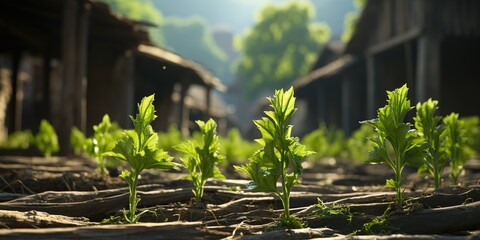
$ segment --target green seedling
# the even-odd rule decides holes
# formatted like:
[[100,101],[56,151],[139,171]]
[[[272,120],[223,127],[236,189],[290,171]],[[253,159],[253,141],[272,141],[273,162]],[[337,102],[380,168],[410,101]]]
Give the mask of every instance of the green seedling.
[[155,111],[153,104],[154,98],[154,94],[144,98],[138,106],[138,113],[135,118],[130,116],[134,126],[134,130],[124,130],[124,135],[121,139],[117,141],[115,146],[111,151],[104,154],[104,156],[113,158],[127,162],[130,166],[130,170],[125,170],[119,175],[128,183],[130,196],[129,199],[129,208],[128,215],[124,210],[124,216],[127,222],[132,223],[137,222],[141,214],[136,214],[137,205],[140,200],[137,196],[137,185],[140,174],[145,169],[170,169],[173,167],[172,158],[167,152],[157,148],[158,135],[154,131],[150,123],[156,118]]
[[441,136],[445,129],[444,125],[440,124],[441,117],[435,115],[435,112],[438,108],[438,101],[429,99],[423,103],[418,103],[416,106],[416,118],[414,116],[415,126],[420,136],[427,144],[429,153],[425,159],[425,164],[419,168],[420,172],[428,170],[434,179],[434,186],[436,190],[441,187],[441,176],[447,161],[447,157],[444,152],[442,146],[443,141]]
[[322,158],[327,157],[344,157],[346,154],[345,148],[346,142],[344,134],[341,130],[333,128],[328,129],[326,123],[321,123],[319,127],[315,130],[304,136],[304,137],[300,142],[305,145],[307,149],[315,152],[315,154],[309,156],[309,160],[317,161]]
[[[313,154],[313,152],[307,151],[305,146],[299,143],[298,138],[292,137],[291,132],[293,126],[288,124],[296,110],[295,105],[295,101],[293,87],[285,92],[282,90],[276,90],[273,98],[267,98],[274,111],[265,111],[267,117],[253,121],[262,134],[262,138],[255,140],[263,147],[255,153],[249,160],[248,164],[241,166],[235,166],[236,170],[243,172],[249,176],[252,180],[247,186],[247,190],[258,192],[274,193],[281,199],[284,209],[284,211],[281,217],[280,225],[290,228],[302,228],[302,223],[290,214],[290,192],[295,183],[299,182],[299,177],[303,170],[301,163],[306,156]],[[279,180],[280,186],[276,187]]]
[[203,146],[201,147],[197,141],[193,140],[184,142],[174,147],[176,150],[185,154],[185,156],[181,159],[183,167],[187,169],[190,175],[188,179],[193,182],[194,186],[193,191],[197,205],[200,205],[203,196],[205,183],[210,178],[226,179],[225,178],[216,165],[224,159],[219,153],[219,146],[217,132],[216,133],[217,124],[213,119],[209,119],[206,123],[200,120],[196,122],[200,129],[203,137]]
[[73,150],[75,155],[80,155],[80,154],[84,148],[84,145],[87,139],[86,138],[82,131],[75,127],[74,126],[71,130],[70,137],[70,144]]
[[54,128],[53,127],[47,120],[43,119],[42,119],[39,127],[39,131],[35,137],[34,142],[36,147],[43,153],[45,158],[51,157],[51,154],[59,151],[59,147],[58,138]]
[[359,129],[353,132],[350,138],[349,137],[346,144],[347,148],[347,156],[351,159],[355,161],[362,162],[366,161],[368,156],[368,151],[373,147],[373,143],[369,139],[375,132],[370,126],[362,124]]
[[382,234],[384,235],[391,234],[395,231],[398,230],[396,227],[392,226],[388,219],[388,214],[389,214],[391,210],[391,206],[390,206],[383,212],[382,216],[376,217],[369,222],[365,223],[362,228],[359,232],[371,235],[375,235]]
[[34,137],[31,131],[29,130],[25,130],[23,131],[17,131],[10,134],[8,136],[6,140],[0,143],[0,149],[28,149],[33,142],[34,144]]
[[402,208],[404,200],[402,188],[402,172],[406,164],[416,167],[420,166],[424,163],[424,159],[428,153],[426,149],[426,145],[422,139],[418,137],[417,131],[412,128],[412,124],[403,122],[407,112],[411,110],[410,102],[407,97],[408,89],[405,85],[393,91],[387,91],[388,98],[387,105],[378,110],[378,118],[363,122],[373,126],[378,136],[371,139],[375,145],[369,153],[369,157],[367,161],[371,163],[386,163],[394,170],[395,179],[388,179],[385,186],[395,189],[396,193],[396,200],[397,208]]
[[92,137],[85,142],[85,148],[88,154],[96,159],[98,164],[96,170],[101,176],[105,176],[109,174],[106,164],[107,160],[103,154],[110,151],[114,148],[115,144],[115,137],[111,134],[112,126],[109,115],[105,114],[99,124],[93,126],[94,133]]
[[255,153],[258,148],[256,144],[252,142],[242,139],[240,132],[237,128],[232,128],[228,133],[226,138],[220,137],[221,149],[220,151],[225,155],[226,161],[224,161],[224,165],[228,165],[234,163],[240,164],[245,162],[253,153]]
[[455,113],[451,113],[451,114],[443,118],[443,122],[445,125],[445,130],[441,136],[445,141],[444,145],[446,154],[450,162],[451,171],[450,176],[454,183],[454,184],[458,184],[458,179],[463,170],[463,167],[466,162],[468,158],[468,146],[467,144],[468,140],[465,136],[465,132],[463,128],[463,122],[459,118],[459,114]]
[[346,205],[342,206],[335,203],[331,204],[327,204],[322,201],[322,200],[318,198],[318,203],[314,205],[316,209],[312,213],[321,218],[323,217],[336,216],[344,216],[347,221],[350,222],[352,221],[354,213],[351,212],[350,207]]
[[169,151],[170,155],[175,153],[174,148],[174,146],[178,145],[183,142],[185,138],[183,136],[179,129],[174,125],[171,125],[166,132],[158,132],[159,141],[158,142],[158,148],[165,149],[163,150]]

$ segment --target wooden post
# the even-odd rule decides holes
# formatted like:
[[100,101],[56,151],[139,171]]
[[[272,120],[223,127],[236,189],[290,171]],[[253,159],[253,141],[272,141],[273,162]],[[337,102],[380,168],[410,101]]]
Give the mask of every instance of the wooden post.
[[211,116],[210,107],[211,109],[211,94],[212,88],[211,86],[207,86],[205,87],[206,95],[206,99],[205,106],[206,104],[205,115],[205,120],[208,120]]
[[84,3],[84,5],[79,9],[80,13],[79,18],[79,25],[78,34],[77,41],[78,39],[77,48],[77,67],[75,83],[76,87],[75,106],[75,118],[74,124],[86,135],[87,107],[87,103],[86,99],[87,91],[87,56],[89,29],[89,24],[90,10],[91,8],[90,3]]
[[372,119],[375,117],[376,113],[376,95],[375,93],[377,89],[376,88],[376,76],[375,61],[375,57],[373,54],[367,56],[367,118]]
[[20,66],[22,58],[20,50],[15,50],[12,56],[12,72],[11,77],[12,85],[12,89],[11,108],[13,113],[12,115],[11,128],[8,132],[19,131],[23,128],[21,126],[22,120],[22,111],[23,89],[23,85],[22,81],[19,76],[20,76]]
[[414,70],[413,72],[414,67],[413,63],[412,52],[411,42],[410,41],[406,41],[408,42],[404,43],[405,58],[405,62],[406,80],[407,84],[410,88],[414,87],[415,89],[414,82]]
[[77,37],[76,25],[77,15],[77,0],[65,0],[62,21],[61,45],[62,75],[60,98],[60,102],[57,103],[60,115],[57,124],[56,128],[59,139],[60,149],[62,155],[70,154],[69,133],[74,125],[75,107],[75,92],[77,84],[75,84],[75,78],[76,74],[75,67],[77,63],[76,60],[77,47],[76,43]]
[[50,43],[47,43],[46,51],[43,54],[43,79],[42,100],[41,105],[40,116],[42,119],[46,119],[50,121],[51,115],[51,106],[50,102],[51,96],[50,97],[51,91],[51,72],[52,48]]
[[416,90],[416,101],[419,102],[427,100],[428,98],[439,99],[440,95],[440,69],[441,61],[440,57],[441,46],[440,39],[431,35],[423,35],[418,41],[417,54],[417,61],[416,84],[415,82]]
[[351,122],[351,111],[352,113],[351,104],[351,95],[350,84],[351,86],[349,79],[348,79],[343,78],[341,82],[341,120],[342,128],[347,136],[351,134],[352,129]]
[[328,104],[325,86],[323,85],[319,87],[319,93],[317,96],[318,108],[318,115],[317,117],[318,121],[316,126],[315,127],[316,130],[318,128],[320,123],[325,122],[326,122],[327,116],[327,108]]
[[185,105],[185,99],[188,89],[189,86],[186,84],[181,84],[180,96],[179,103],[179,112],[178,127],[179,125],[181,131],[184,136],[188,136],[188,123],[189,119],[188,113],[188,109]]
[[6,124],[7,120],[6,118],[8,105],[11,100],[12,90],[10,72],[7,70],[2,68],[1,63],[1,57],[0,59],[0,141],[2,141],[6,140],[8,128]]

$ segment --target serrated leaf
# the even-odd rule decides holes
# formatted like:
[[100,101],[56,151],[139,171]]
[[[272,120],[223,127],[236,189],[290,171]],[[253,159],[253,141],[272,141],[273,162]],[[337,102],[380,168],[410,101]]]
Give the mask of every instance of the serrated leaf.
[[223,179],[225,178],[218,168],[215,165],[224,159],[219,153],[219,146],[217,132],[216,133],[217,123],[212,119],[210,119],[206,122],[199,120],[196,122],[200,129],[203,139],[203,145],[201,148],[196,141],[188,141],[173,147],[178,151],[184,153],[184,156],[181,158],[182,164],[188,171],[190,175],[189,179],[193,181],[195,188],[193,191],[196,198],[198,200],[202,199],[203,188],[207,180],[208,179],[213,177]]
[[218,167],[214,167],[213,172],[213,178],[225,180],[223,179],[227,179],[226,178],[221,172]]
[[[281,198],[283,204],[288,204],[287,200],[290,196],[290,190],[297,181],[303,169],[301,164],[304,158],[313,153],[306,150],[305,146],[300,144],[298,138],[291,137],[293,125],[288,124],[296,110],[294,92],[293,87],[286,91],[282,89],[276,90],[273,97],[266,97],[274,111],[265,111],[266,116],[259,120],[255,120],[254,123],[260,131],[262,138],[254,140],[260,144],[262,148],[254,153],[247,164],[242,166],[235,166],[235,170],[243,172],[249,176],[253,181],[247,185],[247,190],[260,192],[275,193]],[[282,187],[277,189],[277,183],[280,179]],[[285,209],[289,209],[289,206],[284,206]],[[289,216],[286,212],[284,215]]]
[[387,104],[383,107],[378,109],[376,120],[369,120],[364,122],[374,127],[378,135],[371,139],[374,145],[369,154],[368,162],[373,163],[387,163],[393,170],[399,182],[391,179],[387,180],[387,186],[395,188],[397,193],[397,205],[400,206],[403,204],[402,190],[400,192],[402,171],[406,163],[417,166],[423,165],[427,152],[423,146],[422,141],[416,129],[413,129],[411,124],[404,122],[405,116],[412,108],[408,99],[408,88],[405,85],[393,91],[387,91]]
[[396,187],[395,181],[392,179],[387,179],[386,182],[385,186],[389,188],[391,188],[395,189]]
[[136,119],[137,121],[141,122],[146,125],[148,125],[156,118],[155,111],[153,104],[154,98],[154,94],[151,95],[143,98],[138,106],[138,113]]
[[154,168],[159,169],[169,169],[173,167],[172,158],[167,152],[157,148],[158,136],[153,130],[150,124],[156,117],[155,110],[153,105],[154,95],[144,97],[138,107],[138,112],[135,118],[130,117],[134,125],[134,130],[125,130],[123,138],[117,141],[115,146],[111,151],[104,154],[105,157],[111,157],[128,162],[131,168],[131,172],[127,171],[123,171],[120,177],[126,180],[130,189],[129,217],[125,216],[128,222],[136,222],[140,216],[135,213],[137,204],[140,200],[134,193],[137,186],[137,181],[140,174],[144,169]]
[[263,118],[260,120],[255,120],[254,123],[260,131],[262,135],[262,139],[265,141],[268,140],[270,141],[274,139],[275,135],[274,130],[275,132],[275,127],[273,123],[267,118]]

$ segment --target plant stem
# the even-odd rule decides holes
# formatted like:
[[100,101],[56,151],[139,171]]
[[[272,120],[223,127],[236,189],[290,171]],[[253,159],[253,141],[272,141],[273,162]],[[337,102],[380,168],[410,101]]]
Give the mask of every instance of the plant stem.
[[402,185],[402,166],[400,165],[401,160],[399,159],[397,159],[396,164],[395,179],[395,188],[396,192],[397,208],[399,209],[402,207],[403,203],[403,195],[401,187]]
[[440,175],[438,159],[436,157],[434,160],[434,187],[436,190],[440,188],[441,182],[441,177]]
[[136,214],[136,208],[138,203],[136,191],[137,191],[137,186],[138,176],[139,175],[134,172],[131,173],[134,174],[133,182],[132,180],[131,185],[129,187],[130,192],[129,203],[129,215],[127,220],[129,223],[133,223],[136,222],[136,217],[135,212]]
[[[284,167],[284,168],[282,171],[282,176],[281,174],[282,180],[282,190],[283,194],[279,193],[284,209],[284,219],[288,220],[290,219],[289,206],[289,192],[288,188],[286,184],[286,167]],[[284,158],[285,154],[282,153],[281,155],[282,161],[282,165],[284,165]]]
[[201,182],[200,181],[195,184],[194,183],[194,188],[195,187],[193,191],[194,191],[196,206],[201,206],[201,201],[203,197],[204,188],[204,184],[206,184]]

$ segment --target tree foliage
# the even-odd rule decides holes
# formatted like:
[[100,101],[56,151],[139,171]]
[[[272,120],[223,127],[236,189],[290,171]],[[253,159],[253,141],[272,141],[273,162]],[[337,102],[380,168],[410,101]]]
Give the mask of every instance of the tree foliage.
[[356,24],[359,18],[359,10],[363,9],[365,5],[367,0],[353,0],[354,4],[357,9],[356,11],[353,11],[346,14],[344,20],[344,32],[342,33],[341,40],[344,42],[348,42],[351,38],[353,34]]
[[209,29],[206,20],[203,18],[198,16],[194,16],[189,18],[182,18],[172,17],[166,18],[161,30],[164,32],[167,45],[176,52],[183,56],[194,60],[205,66],[211,70],[217,75],[222,75],[225,70],[225,66],[227,62],[227,56],[218,46],[215,42]]
[[315,59],[322,44],[329,39],[330,31],[327,25],[322,23],[313,23],[312,20],[314,16],[313,8],[309,2],[289,2],[291,3],[280,5],[276,4],[268,5],[261,10],[257,18],[255,25],[240,39],[236,43],[241,52],[241,58],[235,68],[242,92],[249,98],[253,98],[260,97],[261,92],[269,89],[285,87],[298,77],[306,73]]
[[[129,19],[145,21],[156,25],[160,27],[163,24],[164,18],[160,10],[157,9],[151,0],[134,0],[136,1],[128,0],[100,0],[108,4],[109,4],[113,11],[118,14]],[[164,44],[164,38],[162,30],[158,28],[149,28],[149,33],[152,38],[153,42],[160,45]]]

